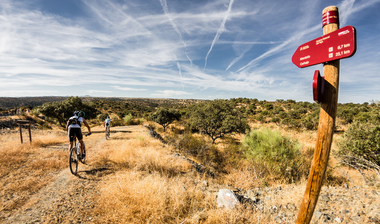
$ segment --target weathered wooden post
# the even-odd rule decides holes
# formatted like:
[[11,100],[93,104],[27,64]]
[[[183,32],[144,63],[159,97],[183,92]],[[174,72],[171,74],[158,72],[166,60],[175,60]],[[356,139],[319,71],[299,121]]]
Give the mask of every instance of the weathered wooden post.
[[[334,131],[338,97],[339,77],[339,72],[340,60],[338,60],[324,63],[323,72],[325,80],[329,84],[325,86],[323,102],[321,106],[318,130],[317,139],[312,165],[303,199],[296,222],[298,224],[310,223],[317,203],[328,162]],[[323,10],[323,15],[330,13],[337,17],[333,24],[330,22],[323,27],[324,34],[328,34],[338,29],[338,8],[334,6],[330,6]]]
[[22,130],[22,124],[27,124],[28,126],[29,133],[29,137],[30,143],[32,143],[31,130],[30,124],[31,125],[29,120],[18,120],[16,121],[19,125],[20,134],[21,144],[23,143]]
[[21,123],[18,123],[19,127],[20,134],[21,144],[23,144],[22,132],[22,128]]
[[300,46],[295,53],[292,58],[293,63],[302,68],[320,63],[324,63],[323,71],[324,79],[319,76],[319,71],[315,71],[313,87],[314,100],[321,104],[320,114],[316,144],[310,172],[303,199],[296,222],[298,224],[308,224],[311,220],[317,203],[328,162],[333,137],[337,107],[338,98],[339,78],[340,59],[349,57],[355,54],[356,50],[356,32],[354,27],[350,26],[339,29],[339,15],[337,6],[330,6],[323,10],[322,19],[323,29],[324,35]]

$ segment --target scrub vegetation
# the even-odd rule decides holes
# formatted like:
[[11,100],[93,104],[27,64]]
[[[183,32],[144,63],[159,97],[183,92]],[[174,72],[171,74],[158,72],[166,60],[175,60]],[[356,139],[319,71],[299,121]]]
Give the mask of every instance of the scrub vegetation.
[[[315,103],[280,100],[270,102],[244,98],[208,101],[151,99],[82,99],[78,97],[70,97],[61,101],[47,102],[31,108],[31,113],[1,119],[0,172],[2,192],[0,196],[0,223],[9,219],[17,221],[17,214],[23,211],[33,211],[33,203],[43,203],[35,198],[50,186],[57,186],[61,193],[51,193],[58,197],[68,190],[78,190],[82,185],[87,189],[78,193],[89,200],[78,200],[76,194],[64,193],[71,198],[55,209],[43,209],[48,212],[40,218],[39,222],[84,222],[92,220],[98,223],[275,223],[273,213],[261,211],[251,204],[241,204],[231,211],[216,207],[216,189],[227,188],[247,192],[257,189],[291,186],[294,190],[291,197],[264,203],[279,203],[285,206],[292,202],[298,208],[301,202],[304,185],[308,175],[313,154],[319,115],[319,105]],[[379,149],[380,111],[378,102],[359,104],[339,104],[334,139],[329,165],[324,182],[324,186],[358,185],[380,189],[380,153]],[[79,178],[70,174],[68,167],[67,136],[62,126],[74,110],[83,110],[94,134],[85,138],[88,160],[86,165],[79,164]],[[19,142],[20,134],[11,121],[16,119],[31,120],[33,139],[32,144]],[[53,218],[70,211],[62,210],[68,202],[72,207],[83,202],[81,214],[72,213],[58,221]],[[105,141],[102,124],[107,115],[112,118],[111,139]],[[24,142],[28,135],[24,128]],[[10,111],[4,108],[2,114]],[[84,186],[92,186],[90,190]],[[30,217],[38,216],[33,213]]]

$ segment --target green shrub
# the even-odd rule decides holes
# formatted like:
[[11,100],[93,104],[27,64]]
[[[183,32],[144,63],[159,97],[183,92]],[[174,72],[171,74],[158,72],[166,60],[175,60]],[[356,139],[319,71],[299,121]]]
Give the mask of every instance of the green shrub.
[[109,116],[108,113],[102,113],[104,114],[99,114],[97,117],[100,122],[104,122],[105,119]]
[[250,132],[243,140],[243,145],[245,148],[245,154],[247,159],[252,161],[265,167],[271,175],[287,182],[291,182],[299,179],[306,174],[304,169],[300,170],[302,164],[304,164],[304,159],[299,150],[301,147],[297,141],[281,135],[280,131],[272,131],[269,129],[263,129],[261,130],[255,130]]
[[124,121],[126,125],[131,125],[133,117],[132,114],[129,114],[124,117]]
[[264,111],[263,112],[262,110],[261,115],[266,116],[270,115],[269,114],[269,111],[267,110]]
[[283,119],[287,117],[287,113],[283,111],[279,112],[279,116],[282,120]]
[[198,138],[190,133],[186,133],[183,137],[178,140],[177,144],[177,148],[180,152],[185,154],[190,155],[200,162],[204,165],[216,169],[221,169],[224,165],[224,158],[223,154],[219,151],[215,145],[209,145],[204,138]]
[[280,118],[276,117],[273,117],[271,120],[271,122],[276,123],[276,124],[280,123]]
[[272,110],[273,108],[273,104],[271,103],[267,103],[262,106],[267,110]]
[[256,116],[255,119],[260,122],[263,122],[264,120],[264,116],[261,114],[260,114]]
[[338,144],[339,148],[338,152],[338,156],[343,162],[351,164],[357,164],[358,160],[364,159],[373,163],[380,165],[380,123],[363,122],[365,123],[354,121],[349,127]]

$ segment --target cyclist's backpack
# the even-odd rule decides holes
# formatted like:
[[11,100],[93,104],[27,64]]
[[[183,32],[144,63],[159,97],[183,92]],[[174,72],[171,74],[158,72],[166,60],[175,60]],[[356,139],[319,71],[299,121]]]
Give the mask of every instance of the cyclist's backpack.
[[79,121],[79,117],[77,116],[74,116],[70,117],[69,121],[69,125],[74,124],[79,124],[77,125],[81,126],[81,122]]

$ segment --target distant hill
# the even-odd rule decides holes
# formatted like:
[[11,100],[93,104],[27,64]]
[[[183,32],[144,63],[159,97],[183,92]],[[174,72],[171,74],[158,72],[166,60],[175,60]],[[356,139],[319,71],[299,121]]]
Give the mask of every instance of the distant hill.
[[43,97],[0,97],[0,109],[1,107],[4,111],[5,110],[18,107],[32,106],[33,107],[42,105],[42,104],[47,102],[62,101],[68,98],[69,97],[67,97],[45,96]]
[[[112,97],[95,97],[86,96],[80,97],[82,101],[87,103],[92,102],[98,100],[121,101],[128,102],[132,102],[135,104],[147,105],[155,107],[161,106],[186,105],[204,101],[206,100],[186,99],[178,99],[144,98],[134,98]],[[40,97],[0,97],[0,109],[7,110],[12,108],[30,106],[34,107],[39,106],[47,102],[51,102],[62,101],[68,98],[68,96],[63,97],[57,96],[44,96]]]

